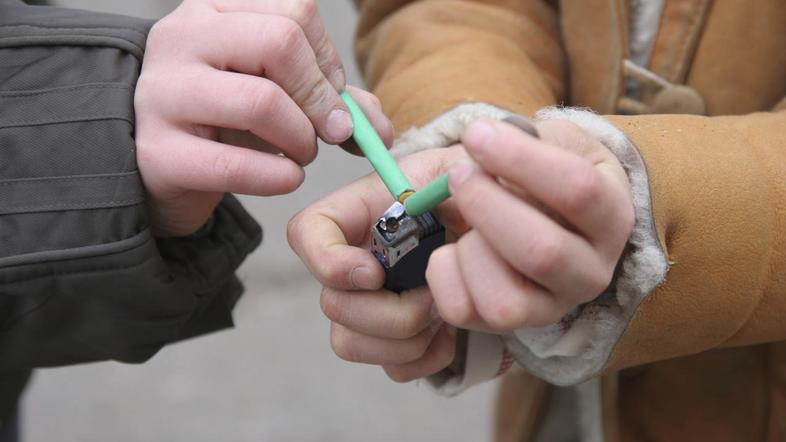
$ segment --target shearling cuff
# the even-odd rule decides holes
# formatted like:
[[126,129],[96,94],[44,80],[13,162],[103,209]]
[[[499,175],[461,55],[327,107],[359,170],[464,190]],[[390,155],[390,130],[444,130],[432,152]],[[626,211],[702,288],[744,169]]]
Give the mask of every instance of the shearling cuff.
[[613,286],[594,301],[579,307],[556,324],[546,327],[521,329],[504,337],[506,345],[519,363],[536,376],[556,385],[573,385],[599,375],[642,301],[665,279],[669,264],[658,239],[654,224],[646,169],[643,160],[636,149],[623,133],[604,118],[588,110],[556,107],[543,109],[536,116],[536,120],[564,119],[574,123],[595,137],[615,154],[627,172],[632,190],[636,221]]
[[483,118],[502,120],[515,114],[504,109],[485,103],[464,103],[453,108],[426,125],[418,128],[413,128],[404,133],[395,143],[390,152],[396,159],[421,151],[436,148],[448,147],[459,142],[462,135],[467,126],[476,120]]

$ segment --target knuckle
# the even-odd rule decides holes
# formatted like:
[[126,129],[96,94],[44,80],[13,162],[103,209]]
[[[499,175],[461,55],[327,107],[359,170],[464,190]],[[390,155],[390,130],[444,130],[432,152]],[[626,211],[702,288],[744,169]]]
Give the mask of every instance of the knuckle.
[[410,362],[415,361],[422,357],[427,351],[434,337],[431,333],[425,332],[416,337],[411,339],[411,344],[408,348],[407,355],[407,360]]
[[613,269],[607,269],[604,271],[591,275],[585,286],[585,293],[581,300],[587,302],[595,298],[601,294],[608,288],[613,276]]
[[392,380],[397,383],[407,383],[415,379],[412,375],[405,370],[401,369],[397,367],[390,366],[386,366],[384,369],[388,377]]
[[286,230],[288,242],[290,246],[294,246],[300,239],[302,235],[302,231],[303,219],[308,217],[308,212],[304,209],[297,213],[288,221]]
[[303,182],[305,177],[302,169],[296,168],[293,166],[291,170],[282,174],[278,180],[277,187],[274,193],[279,194],[283,194],[290,193],[300,187]]
[[573,214],[580,215],[585,213],[594,207],[600,198],[602,193],[602,181],[599,174],[592,164],[587,161],[582,161],[574,170],[570,177],[570,184],[564,188],[568,189],[565,198],[564,205],[566,210]]
[[327,259],[315,264],[315,271],[318,277],[327,285],[331,287],[337,287],[352,286],[348,284],[349,276],[345,274],[342,267],[332,262],[327,262]]
[[474,310],[466,298],[462,297],[461,299],[457,299],[443,305],[440,311],[442,317],[444,321],[455,326],[460,327],[465,325],[469,325],[473,317]]
[[305,26],[316,18],[318,14],[318,8],[316,2],[313,0],[290,0],[290,4],[291,8],[289,16],[300,25]]
[[408,309],[400,309],[399,314],[397,315],[393,325],[393,329],[398,339],[407,339],[418,335],[428,324],[430,318],[429,315],[429,309],[424,309],[419,306],[415,311]]
[[374,94],[370,92],[360,89],[352,87],[351,90],[353,95],[357,96],[360,100],[365,102],[372,107],[377,108],[381,108],[381,102],[379,98]]
[[237,156],[222,152],[217,152],[210,167],[210,173],[221,181],[224,187],[227,187],[240,176],[243,168],[243,164]]
[[[524,324],[529,324],[531,319],[527,309],[518,308],[513,303],[505,302],[497,302],[490,307],[491,314],[484,318],[489,326],[498,331],[509,331],[514,330],[520,327]],[[520,294],[515,295],[520,296]]]
[[[256,86],[247,86],[240,94],[242,102],[243,115],[246,115],[249,120],[260,120],[273,114],[276,110],[276,102],[269,88],[264,87],[260,87]],[[247,128],[250,127],[250,123]]]
[[564,240],[558,235],[543,235],[533,238],[533,241],[526,250],[526,255],[522,258],[526,263],[525,273],[537,276],[542,276],[551,275],[560,268],[564,258],[565,248]]
[[304,45],[305,36],[303,31],[299,24],[291,19],[281,17],[274,24],[275,29],[276,41],[278,45],[277,49],[273,55],[277,62],[285,62],[289,59],[293,58],[292,55],[297,53]]
[[320,308],[327,318],[336,323],[342,323],[343,310],[341,300],[327,289],[323,289],[320,298]]
[[156,22],[150,29],[148,36],[148,44],[155,43],[169,35],[170,35],[177,29],[176,21],[168,17],[164,17],[164,18]]
[[293,100],[307,113],[326,107],[330,93],[329,85],[320,78],[313,78],[310,73],[304,73],[302,78],[294,88],[292,95]]
[[362,356],[347,333],[345,333],[334,327],[331,333],[331,348],[337,356],[343,360],[350,362],[361,362]]
[[578,302],[588,302],[594,299],[608,289],[613,279],[616,268],[616,263],[602,258],[598,260],[597,265],[591,267],[587,266],[586,273],[584,276],[584,281],[581,285],[578,297]]

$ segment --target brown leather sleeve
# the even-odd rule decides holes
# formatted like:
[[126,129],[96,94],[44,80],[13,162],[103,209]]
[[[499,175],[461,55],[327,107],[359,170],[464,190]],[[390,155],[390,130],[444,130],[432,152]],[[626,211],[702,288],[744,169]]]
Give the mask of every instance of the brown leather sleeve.
[[665,282],[643,302],[612,354],[607,368],[612,370],[700,352],[708,349],[786,340],[786,188],[786,111],[733,117],[648,116],[608,118],[626,133],[639,150],[647,167],[657,233],[671,264]]
[[356,46],[359,64],[370,87],[381,99],[385,111],[394,121],[398,133],[423,124],[462,102],[487,102],[528,116],[540,108],[560,102],[565,95],[565,57],[560,43],[556,9],[548,2],[540,0],[355,0],[361,11]]

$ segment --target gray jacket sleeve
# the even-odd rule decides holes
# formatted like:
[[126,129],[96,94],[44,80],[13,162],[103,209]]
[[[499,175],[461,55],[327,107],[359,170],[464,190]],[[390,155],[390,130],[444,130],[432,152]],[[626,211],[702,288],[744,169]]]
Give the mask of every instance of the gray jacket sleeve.
[[206,227],[192,237],[157,239],[150,233],[145,210],[145,195],[135,162],[133,92],[140,69],[149,22],[131,18],[57,8],[29,6],[15,0],[0,0],[0,374],[32,368],[110,359],[128,362],[143,362],[168,343],[231,325],[231,311],[243,288],[234,273],[242,261],[261,242],[261,229],[231,194],[225,197]]

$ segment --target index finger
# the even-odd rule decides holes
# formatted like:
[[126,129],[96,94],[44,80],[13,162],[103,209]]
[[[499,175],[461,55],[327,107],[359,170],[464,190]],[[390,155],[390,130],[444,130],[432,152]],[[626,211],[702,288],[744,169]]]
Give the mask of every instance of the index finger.
[[[291,247],[314,276],[325,286],[340,290],[375,290],[381,288],[384,282],[384,270],[368,248],[371,227],[377,219],[394,201],[378,177],[373,174],[362,178],[347,186],[325,197],[297,214],[288,224],[288,239]],[[456,149],[446,149],[437,151],[429,151],[414,155],[402,161],[402,168],[416,186],[424,183],[444,172],[456,159],[464,157],[463,151]]]
[[308,41],[316,56],[317,62],[322,72],[335,89],[340,92],[344,90],[346,85],[346,77],[342,62],[324,27],[315,1],[311,0],[214,0],[214,7],[220,12],[248,12],[281,16],[286,17],[298,23],[303,30]]

